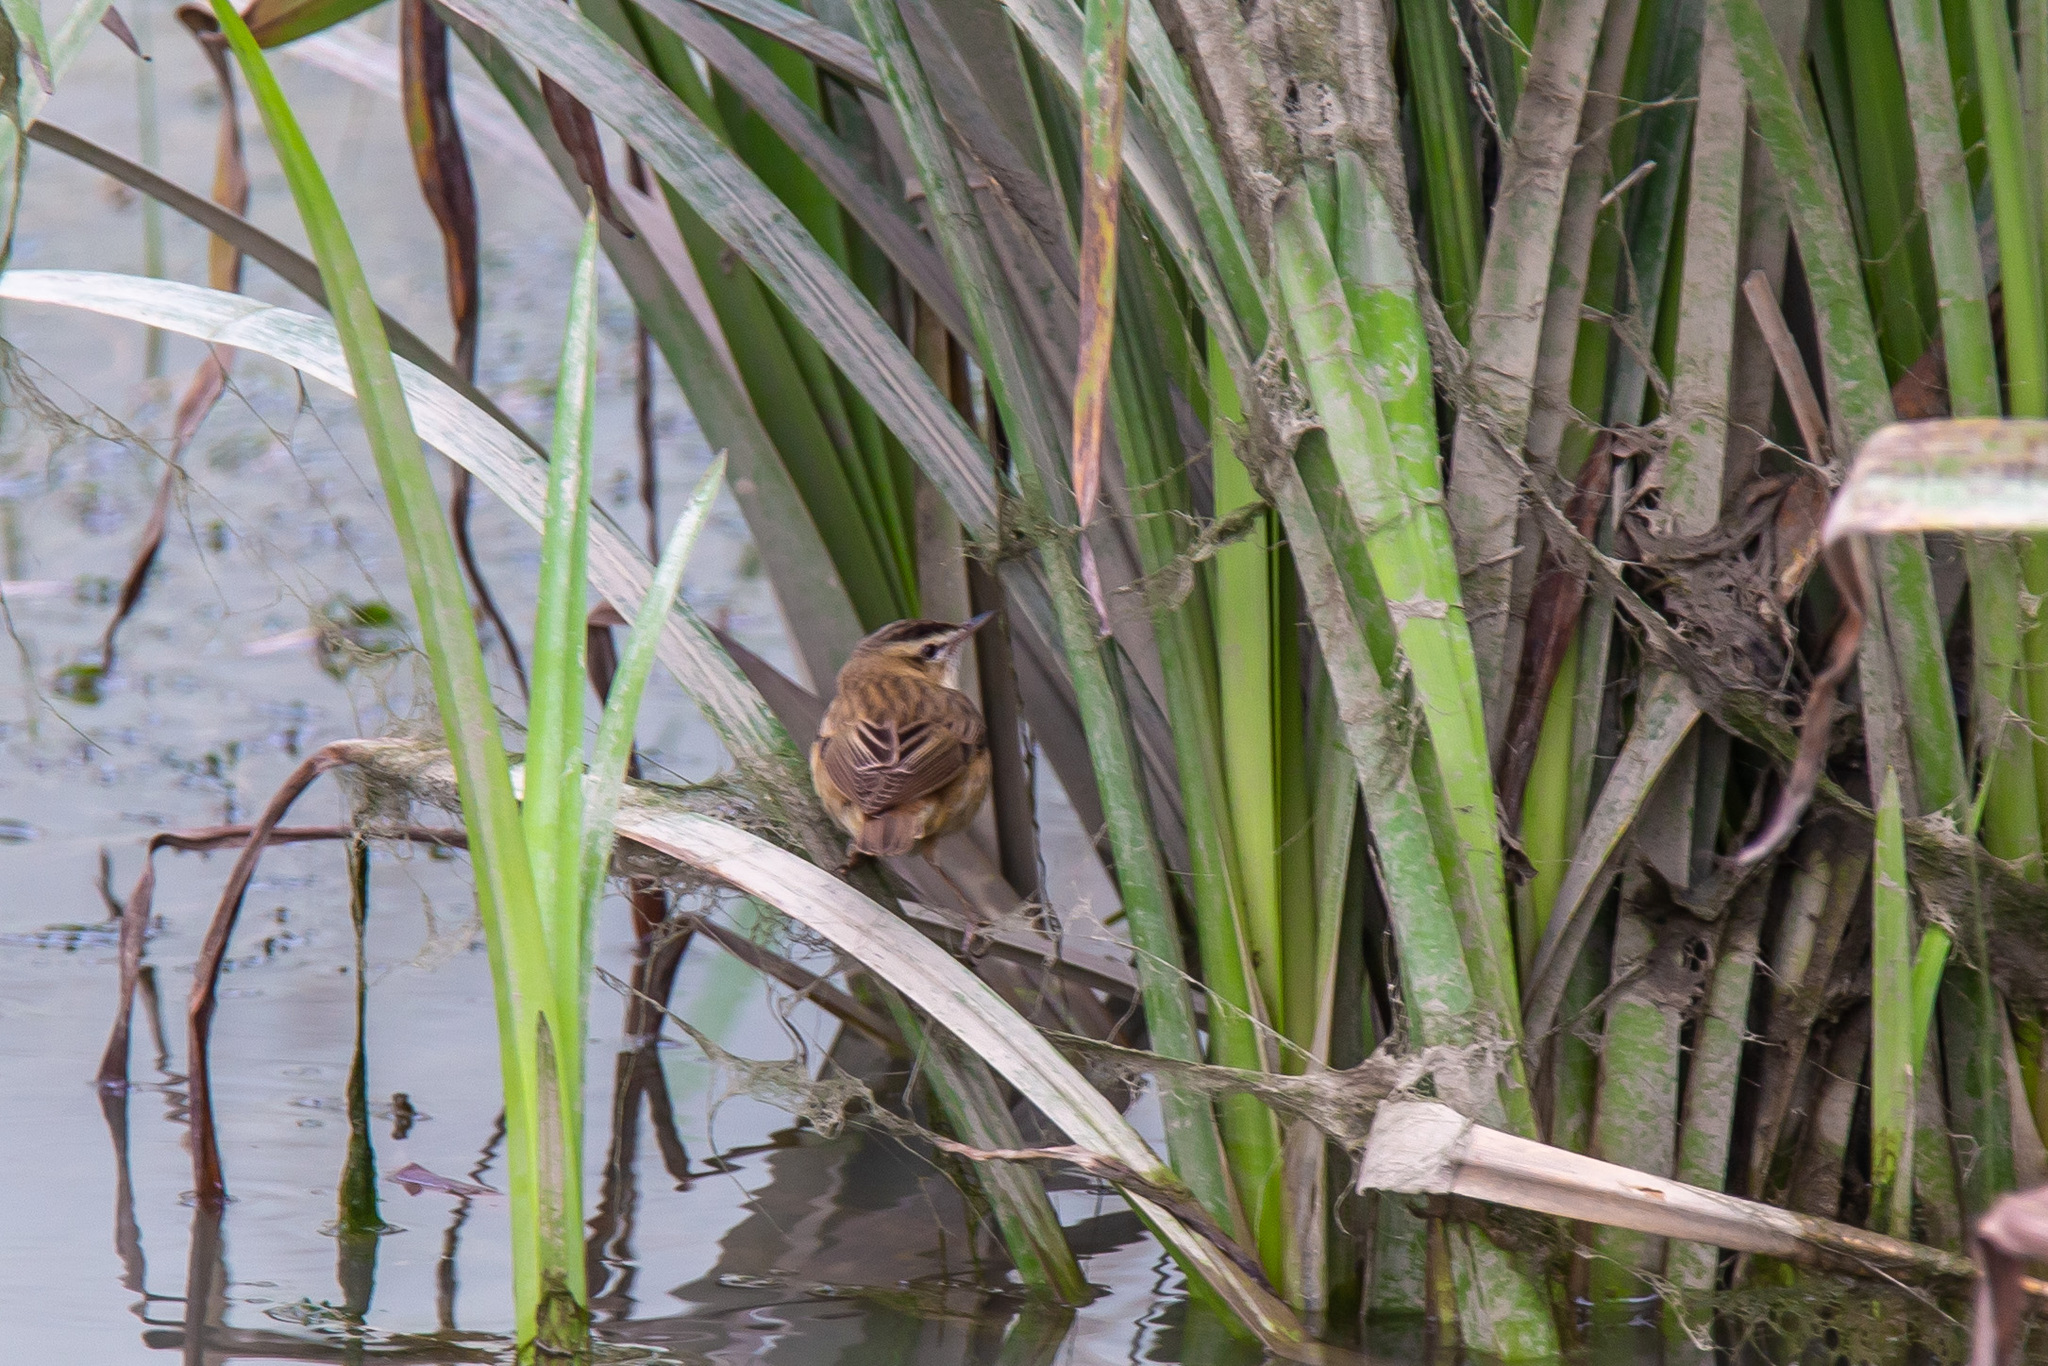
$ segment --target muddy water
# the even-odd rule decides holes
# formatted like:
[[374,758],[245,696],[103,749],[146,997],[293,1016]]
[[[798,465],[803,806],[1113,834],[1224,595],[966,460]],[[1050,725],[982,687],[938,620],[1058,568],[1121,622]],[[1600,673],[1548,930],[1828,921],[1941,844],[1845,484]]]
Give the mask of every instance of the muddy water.
[[[231,1204],[217,1221],[189,1203],[183,1001],[229,857],[162,852],[148,960],[158,1011],[139,1015],[129,1093],[102,1098],[91,1084],[115,999],[110,899],[128,895],[151,833],[248,819],[297,759],[326,740],[416,725],[417,666],[402,631],[358,633],[347,650],[321,649],[318,622],[382,603],[408,618],[401,565],[348,402],[249,356],[195,443],[155,576],[96,698],[62,686],[67,667],[90,660],[145,520],[196,346],[88,315],[6,304],[0,329],[15,358],[13,404],[0,422],[0,563],[11,638],[0,645],[0,1319],[5,1361],[488,1360],[503,1352],[511,1314],[504,1201],[376,1181],[382,1237],[333,1235],[351,1129],[346,1097],[362,985],[370,1160],[381,1177],[411,1164],[482,1187],[502,1186],[491,994],[464,862],[395,847],[374,851],[360,977],[343,852],[329,844],[274,849],[251,887],[225,979],[212,1063]],[[1030,1304],[986,1251],[945,1174],[898,1143],[799,1131],[682,1043],[618,1065],[623,1005],[601,988],[593,995],[587,1188],[594,1209],[592,1287],[604,1337],[628,1355],[801,1363],[1241,1361],[1256,1355],[1184,1303],[1180,1278],[1117,1201],[1079,1183],[1054,1195],[1100,1298],[1073,1315]],[[388,6],[316,54],[277,64],[335,186],[381,301],[432,343],[447,342],[438,242],[415,190],[390,81]],[[482,385],[531,430],[544,432],[576,218],[484,86],[461,86],[485,222]],[[105,178],[38,148],[27,181],[13,263],[23,268],[143,269],[144,209]],[[701,940],[687,952],[672,1000],[680,1013],[736,1054],[818,1060],[832,1025]],[[219,102],[210,74],[166,3],[121,6],[153,55],[162,170],[188,187],[208,185]],[[791,655],[743,523],[727,505],[698,550],[685,591],[695,607],[786,668]],[[605,281],[598,494],[627,528],[643,531],[632,434],[631,314]],[[133,156],[141,145],[137,63],[100,34],[47,110],[48,119]],[[721,764],[715,740],[671,682],[657,678],[640,729],[655,773],[702,778]],[[536,537],[485,499],[475,517],[487,571],[512,622],[530,622]],[[673,510],[709,458],[690,416],[665,384],[659,393],[660,493]],[[1044,813],[1057,896],[1070,918],[1101,908],[1077,831],[1053,792]],[[252,114],[253,219],[290,242],[304,240]],[[203,281],[205,237],[166,215],[164,273]],[[618,902],[606,906],[599,957],[615,974],[631,971],[631,929]],[[321,785],[296,813],[307,824],[343,819],[342,793]],[[306,301],[254,266],[247,292],[292,308]],[[520,711],[503,648],[488,654],[508,712]],[[1412,1359],[1412,1342],[1381,1345],[1387,1359]],[[1157,1116],[1142,1100],[1132,1117],[1151,1133]]]

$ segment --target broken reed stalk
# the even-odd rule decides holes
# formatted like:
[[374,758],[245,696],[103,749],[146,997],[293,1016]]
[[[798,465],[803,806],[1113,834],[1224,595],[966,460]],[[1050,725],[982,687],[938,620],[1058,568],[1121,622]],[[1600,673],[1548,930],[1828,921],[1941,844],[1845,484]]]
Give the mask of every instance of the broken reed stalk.
[[339,741],[322,747],[302,761],[278,788],[254,825],[232,870],[194,966],[194,981],[188,1005],[188,1079],[192,1124],[190,1147],[194,1174],[194,1198],[203,1205],[218,1205],[226,1199],[212,1107],[208,1043],[212,1019],[217,1004],[216,983],[243,899],[266,841],[299,796],[322,774],[352,761],[356,741]]
[[[1826,1219],[1695,1187],[1480,1126],[1439,1102],[1390,1101],[1380,1104],[1359,1168],[1358,1188],[1402,1193],[1461,1196],[1570,1219],[1688,1240],[1850,1275],[1967,1286],[1978,1274],[1970,1260],[1957,1254]],[[2037,1297],[2048,1297],[2048,1284],[2033,1280],[2027,1290]]]

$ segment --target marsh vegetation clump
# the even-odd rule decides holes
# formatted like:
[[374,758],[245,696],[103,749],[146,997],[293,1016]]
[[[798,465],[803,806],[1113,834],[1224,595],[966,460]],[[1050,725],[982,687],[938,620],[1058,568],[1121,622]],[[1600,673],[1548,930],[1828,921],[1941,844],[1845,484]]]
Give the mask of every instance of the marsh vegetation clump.
[[[211,199],[39,115],[109,7],[85,0],[55,28],[10,4],[6,125],[19,207],[28,155],[75,158],[213,233],[206,282],[16,266],[0,277],[9,308],[62,305],[202,342],[148,524],[97,651],[45,671],[49,693],[88,708],[112,686],[181,490],[236,470],[184,456],[247,351],[351,395],[404,562],[405,595],[328,597],[306,626],[316,661],[339,681],[417,653],[434,742],[363,736],[315,750],[256,820],[179,846],[239,849],[190,1007],[197,1198],[226,1198],[205,1056],[217,965],[266,842],[372,835],[467,851],[496,996],[519,1349],[587,1358],[599,1293],[582,1192],[588,1005],[603,889],[623,887],[640,953],[626,992],[627,1035],[651,1049],[688,946],[708,941],[839,1022],[843,1056],[761,1064],[677,1020],[730,1085],[832,1133],[852,1115],[948,1155],[1024,1295],[1070,1307],[1093,1297],[1059,1193],[1079,1175],[1119,1194],[1211,1311],[1279,1356],[1307,1358],[1366,1322],[1425,1315],[1443,1340],[1504,1360],[1552,1359],[1606,1322],[1653,1318],[1672,1342],[1876,1358],[1960,1346],[1935,1291],[1874,1288],[1674,1236],[1665,1224],[1435,1185],[1354,1189],[1382,1102],[1427,1099],[1571,1172],[1637,1173],[1813,1217],[1836,1248],[1870,1232],[1933,1280],[1956,1279],[1971,1225],[2001,1193],[2048,1178],[2048,623],[2048,302],[2037,220],[2048,197],[2048,7],[2035,0],[1356,0],[395,0],[395,40],[369,39],[399,95],[453,341],[431,346],[379,307],[337,191],[271,68],[281,52],[367,72],[362,0],[181,7],[222,98]],[[981,624],[953,699],[985,721],[988,800],[912,856],[853,861],[805,762],[840,670],[862,640],[902,620]],[[482,386],[481,222],[519,209],[480,192],[468,154],[480,134],[522,148],[520,195],[566,199],[585,219],[553,381]],[[729,494],[787,631],[779,668],[679,596],[691,544]],[[657,660],[701,711],[727,766],[707,783],[647,782],[635,715]],[[629,302],[636,474],[594,499],[600,283]],[[717,460],[685,504],[665,511],[655,388],[665,372]],[[483,509],[502,507],[540,537],[533,583],[487,582]],[[251,108],[297,210],[296,237],[250,221]],[[358,820],[320,832],[285,823],[298,792],[335,770],[353,772]],[[123,918],[123,1010],[101,1079],[123,1079],[149,899]],[[82,431],[7,345],[0,372],[25,421]],[[306,296],[282,308],[243,292],[247,260]],[[1056,848],[1044,821],[1055,791],[1082,835]],[[621,1094],[647,1098],[644,1065],[620,1063]]]

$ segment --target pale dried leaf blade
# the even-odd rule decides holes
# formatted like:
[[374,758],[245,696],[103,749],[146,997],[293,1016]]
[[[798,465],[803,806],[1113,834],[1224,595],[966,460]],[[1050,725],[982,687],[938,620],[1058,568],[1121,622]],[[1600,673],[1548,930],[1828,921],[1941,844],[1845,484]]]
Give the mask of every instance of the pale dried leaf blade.
[[1918,531],[2048,531],[2048,421],[1981,419],[1960,419],[1888,425],[1866,441],[1834,502],[1824,533],[1828,543],[1850,535],[1879,535]]
[[1576,1220],[1621,1227],[1870,1276],[1956,1284],[1973,1279],[1971,1264],[1955,1253],[1702,1188],[1480,1126],[1437,1102],[1387,1102],[1380,1107],[1360,1175],[1365,1187],[1424,1193],[1447,1193]]

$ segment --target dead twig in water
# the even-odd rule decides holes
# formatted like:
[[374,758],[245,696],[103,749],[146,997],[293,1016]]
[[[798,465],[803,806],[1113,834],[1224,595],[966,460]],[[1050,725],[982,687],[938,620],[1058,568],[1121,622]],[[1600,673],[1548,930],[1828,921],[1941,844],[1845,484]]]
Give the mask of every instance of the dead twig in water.
[[[103,1088],[124,1089],[129,1083],[128,1059],[133,1001],[146,969],[140,960],[153,912],[156,851],[167,849],[184,852],[207,852],[244,846],[255,828],[247,823],[164,832],[151,836],[144,849],[144,867],[125,902],[119,904],[119,982],[116,1013],[95,1083]],[[466,833],[458,828],[405,825],[376,831],[377,836],[454,848],[466,848]],[[278,827],[270,831],[266,841],[270,845],[351,839],[362,833],[351,825]]]

